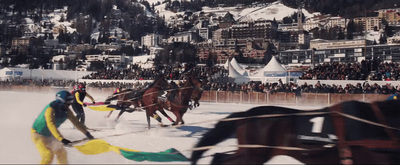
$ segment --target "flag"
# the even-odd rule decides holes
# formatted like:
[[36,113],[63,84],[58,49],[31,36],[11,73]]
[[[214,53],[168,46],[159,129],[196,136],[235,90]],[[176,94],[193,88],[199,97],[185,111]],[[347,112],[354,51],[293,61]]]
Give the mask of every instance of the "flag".
[[95,105],[93,106],[88,106],[88,108],[89,108],[96,111],[112,111],[116,109],[113,107],[108,106],[110,105]]
[[92,155],[104,153],[111,151],[113,151],[121,155],[127,159],[137,161],[148,161],[160,162],[183,161],[188,161],[188,159],[182,154],[177,150],[173,148],[171,148],[165,151],[159,152],[146,152],[119,147],[108,144],[106,141],[99,139],[93,139],[95,140],[91,140],[84,144],[79,146],[73,146],[77,149],[82,153],[86,155]]

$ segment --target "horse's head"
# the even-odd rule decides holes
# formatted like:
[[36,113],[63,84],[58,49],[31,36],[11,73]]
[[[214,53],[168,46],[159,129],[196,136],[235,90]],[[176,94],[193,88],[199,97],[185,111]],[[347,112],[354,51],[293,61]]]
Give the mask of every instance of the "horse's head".
[[158,87],[162,89],[168,88],[169,86],[169,84],[167,80],[166,80],[164,75],[163,74],[159,74],[154,81],[152,85],[152,87]]
[[193,75],[188,75],[186,78],[186,82],[187,82],[191,85],[189,86],[193,86],[195,90],[203,90],[202,87],[202,83],[200,79],[198,79],[192,74]]

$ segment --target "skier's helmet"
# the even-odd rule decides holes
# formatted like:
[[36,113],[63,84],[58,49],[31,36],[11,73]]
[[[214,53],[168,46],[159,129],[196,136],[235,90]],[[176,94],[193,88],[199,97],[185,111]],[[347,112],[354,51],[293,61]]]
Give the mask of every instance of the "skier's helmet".
[[86,89],[85,85],[81,83],[81,84],[78,85],[78,90],[81,91],[86,91]]
[[72,103],[73,99],[73,97],[70,93],[70,92],[63,90],[64,91],[57,92],[56,95],[56,100],[57,100],[63,103]]

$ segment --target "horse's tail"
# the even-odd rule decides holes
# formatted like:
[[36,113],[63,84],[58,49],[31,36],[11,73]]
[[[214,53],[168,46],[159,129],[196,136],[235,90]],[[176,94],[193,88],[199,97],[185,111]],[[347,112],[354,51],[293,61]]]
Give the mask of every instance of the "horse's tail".
[[[237,120],[233,120],[231,121],[221,121],[216,124],[214,128],[210,130],[206,133],[203,136],[196,145],[195,148],[203,147],[208,146],[212,146],[230,137],[234,132],[236,128],[236,124]],[[192,152],[191,157],[191,164],[196,164],[198,160],[203,156],[201,155],[209,149],[205,149],[203,150],[196,150]],[[242,112],[234,113],[225,118],[225,119],[238,117],[246,115],[247,111],[246,112]]]

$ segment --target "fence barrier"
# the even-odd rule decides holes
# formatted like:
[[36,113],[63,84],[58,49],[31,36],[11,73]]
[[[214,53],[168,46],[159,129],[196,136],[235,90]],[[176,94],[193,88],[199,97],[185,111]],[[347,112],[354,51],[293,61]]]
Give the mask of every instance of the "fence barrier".
[[[200,102],[228,103],[253,104],[281,105],[297,105],[301,106],[324,105],[330,105],[338,103],[345,101],[356,100],[360,101],[369,102],[385,100],[390,95],[386,94],[354,94],[320,93],[301,93],[301,96],[297,96],[293,93],[286,93],[280,92],[276,93],[246,92],[213,91],[204,91],[201,98]],[[71,91],[73,89],[70,87],[51,87],[47,86],[41,87],[35,86],[13,85],[0,85],[0,91],[11,91],[34,92],[51,92],[55,93],[61,90]],[[95,97],[97,95],[111,95],[115,89],[113,88],[91,88],[90,87],[86,90]]]

